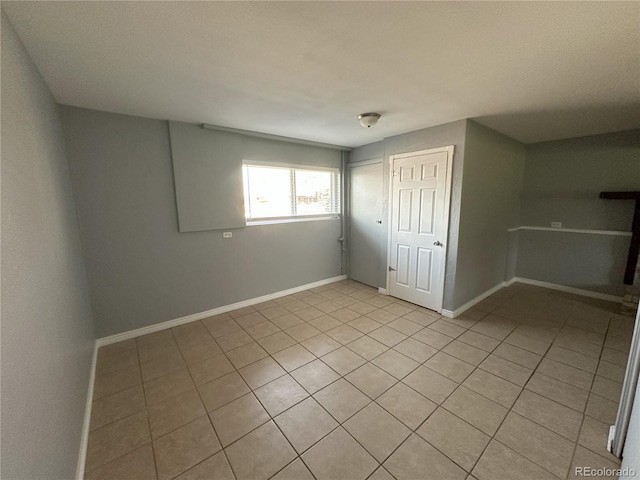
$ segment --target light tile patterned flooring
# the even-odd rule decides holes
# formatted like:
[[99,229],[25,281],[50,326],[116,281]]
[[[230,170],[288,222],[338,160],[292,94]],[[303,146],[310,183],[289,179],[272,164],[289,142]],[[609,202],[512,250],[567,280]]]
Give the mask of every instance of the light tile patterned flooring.
[[444,319],[433,312],[387,296],[356,282],[346,280],[99,349],[86,472],[86,479],[314,479],[448,479],[509,480],[574,478],[574,466],[615,467],[620,463],[605,450],[608,427],[614,422],[632,331],[632,319],[615,314],[615,305],[520,284],[499,291],[456,319]]

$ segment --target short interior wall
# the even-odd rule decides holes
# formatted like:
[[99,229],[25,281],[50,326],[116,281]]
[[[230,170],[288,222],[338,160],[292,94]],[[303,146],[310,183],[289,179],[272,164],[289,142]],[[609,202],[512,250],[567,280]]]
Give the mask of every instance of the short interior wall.
[[455,310],[512,277],[508,276],[509,266],[509,248],[512,241],[508,230],[518,225],[520,200],[525,163],[525,145],[473,121],[468,121],[465,140],[465,152],[456,276],[452,305]]
[[383,156],[384,179],[381,192],[383,209],[383,227],[379,287],[386,286],[387,266],[388,212],[389,156],[396,154],[450,145],[454,145],[452,194],[443,309],[453,311],[505,280],[508,269],[508,254],[511,240],[507,229],[518,225],[520,193],[524,168],[525,147],[518,142],[469,120],[465,120],[409,133],[357,148],[350,155],[350,163]]
[[[383,156],[385,176],[381,192],[385,227],[388,216],[388,168],[390,155],[455,144],[454,171],[444,308],[453,312],[503,282],[508,282],[517,277],[606,295],[621,296],[623,291],[622,281],[630,238],[630,231],[634,202],[599,199],[600,191],[640,190],[640,130],[629,131],[535,144],[526,146],[473,121],[467,120],[416,131],[356,148],[350,155],[350,163]],[[564,229],[615,231],[611,234],[575,233],[561,230],[532,230],[521,227],[548,227],[560,220]],[[381,264],[378,287],[386,285],[387,228],[382,237]]]
[[[528,146],[523,188],[520,226],[551,227],[551,222],[562,222],[562,228],[604,231],[630,231],[633,215],[634,201],[601,200],[598,195],[603,191],[640,191],[640,130],[622,132],[541,143]],[[516,276],[607,294],[619,296],[623,295],[623,279],[630,237],[618,234],[572,233],[559,230],[540,231],[523,229],[518,232]]]

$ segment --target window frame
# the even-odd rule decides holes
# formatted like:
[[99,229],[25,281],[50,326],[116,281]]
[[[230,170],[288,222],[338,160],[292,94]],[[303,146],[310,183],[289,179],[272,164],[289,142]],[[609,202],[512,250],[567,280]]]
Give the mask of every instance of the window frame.
[[297,214],[284,216],[249,218],[245,216],[245,221],[247,226],[276,224],[339,219],[342,214],[342,190],[341,179],[342,173],[340,168],[297,164],[291,164],[279,162],[272,162],[249,160],[243,160],[242,165],[243,187],[243,195],[245,203],[245,214],[246,216],[247,207],[246,203],[250,201],[246,189],[245,169],[250,166],[272,168],[288,169],[291,176],[291,191],[292,195],[291,212],[296,208],[295,198],[295,171],[326,171],[334,174],[332,181],[332,188],[334,192],[334,197],[337,204],[337,212],[300,215]]

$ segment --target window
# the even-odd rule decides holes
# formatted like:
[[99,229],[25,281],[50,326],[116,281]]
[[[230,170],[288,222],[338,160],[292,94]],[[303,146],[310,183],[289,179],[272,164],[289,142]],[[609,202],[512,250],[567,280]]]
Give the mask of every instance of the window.
[[334,216],[340,213],[340,175],[338,169],[267,164],[249,163],[245,162],[243,166],[244,193],[245,199],[245,215],[248,222],[276,221],[290,219],[309,219],[321,217]]

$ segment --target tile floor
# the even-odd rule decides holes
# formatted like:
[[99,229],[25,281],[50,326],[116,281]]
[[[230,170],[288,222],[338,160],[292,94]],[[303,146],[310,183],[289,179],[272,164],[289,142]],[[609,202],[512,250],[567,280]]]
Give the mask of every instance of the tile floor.
[[608,427],[614,422],[632,330],[632,319],[615,314],[616,305],[520,284],[499,291],[456,319],[448,319],[350,280],[346,280],[99,349],[86,472],[86,479],[315,479],[436,479],[512,480],[574,478],[574,466],[615,467],[620,463],[605,450]]

